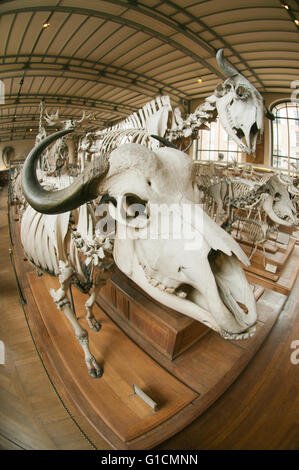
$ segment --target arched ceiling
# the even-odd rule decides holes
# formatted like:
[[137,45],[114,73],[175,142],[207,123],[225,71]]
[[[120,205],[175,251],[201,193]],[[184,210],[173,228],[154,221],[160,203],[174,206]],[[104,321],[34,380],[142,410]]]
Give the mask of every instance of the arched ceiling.
[[291,93],[291,82],[298,80],[299,36],[299,26],[293,21],[299,17],[299,0],[288,1],[289,9],[283,8],[280,1],[274,0],[163,0],[58,0],[11,0],[0,2],[0,78],[5,86],[5,103],[0,106],[0,139],[4,141],[31,137],[37,133],[40,101],[44,100],[45,106],[50,113],[59,108],[61,118],[79,117],[83,110],[93,111],[98,127],[107,126],[127,116],[159,94],[167,94],[180,105],[187,107],[191,100],[205,97],[211,93],[219,81],[224,78],[216,63],[215,55],[218,48],[224,48],[226,57],[263,93],[268,92]]

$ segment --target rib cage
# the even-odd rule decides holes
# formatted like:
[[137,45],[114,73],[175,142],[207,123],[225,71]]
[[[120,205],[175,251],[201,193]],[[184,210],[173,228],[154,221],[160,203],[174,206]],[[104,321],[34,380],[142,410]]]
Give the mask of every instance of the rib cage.
[[169,117],[169,113],[172,109],[169,96],[159,96],[145,105],[126,119],[115,125],[96,133],[96,139],[103,153],[112,151],[114,149],[118,146],[125,143],[136,143],[144,145],[151,149],[157,148],[157,141],[151,138],[151,134],[148,130],[148,120],[164,107],[167,112],[166,117],[166,124],[168,123]]
[[[38,269],[53,275],[58,276],[60,272],[60,262],[68,263],[72,267],[78,281],[83,285],[89,282],[86,275],[87,271],[84,266],[85,260],[73,239],[71,235],[70,222],[71,212],[55,215],[50,215],[37,213],[29,204],[23,214],[21,228],[21,238],[25,253],[29,261]],[[94,220],[92,208],[87,204],[85,204],[73,212],[78,219],[78,221],[76,229],[83,239],[88,240],[92,238],[94,231]]]
[[126,143],[134,143],[141,144],[151,149],[157,148],[157,143],[152,139],[150,135],[146,130],[134,128],[135,129],[121,129],[107,132],[107,133],[103,138],[100,143],[100,148],[103,153],[110,152],[116,148],[120,145]]
[[252,219],[248,219],[240,217],[235,217],[234,221],[240,224],[237,229],[238,233],[239,231],[238,238],[241,239],[244,235],[244,239],[254,244],[258,244],[263,243],[266,239],[266,231],[260,222]]

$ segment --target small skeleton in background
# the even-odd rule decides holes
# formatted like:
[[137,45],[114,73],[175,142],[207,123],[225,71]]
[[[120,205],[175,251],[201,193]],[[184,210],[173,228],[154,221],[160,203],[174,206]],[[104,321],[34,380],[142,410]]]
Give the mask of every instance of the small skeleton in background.
[[[252,243],[251,259],[259,245],[262,249],[264,254],[264,266],[265,264],[265,253],[264,246],[271,233],[278,232],[279,225],[296,226],[297,222],[296,212],[292,198],[290,188],[296,189],[286,177],[281,178],[281,174],[271,173],[260,176],[247,166],[245,171],[239,172],[240,176],[228,176],[227,167],[222,166],[222,176],[218,170],[212,171],[210,164],[202,174],[197,174],[197,183],[201,193],[201,202],[205,211],[220,225],[229,232],[234,232],[237,239]],[[243,177],[249,173],[249,180]],[[202,171],[202,166],[198,171]]]
[[233,223],[236,223],[236,234],[235,238],[241,241],[245,240],[247,242],[251,243],[252,245],[251,253],[248,255],[250,261],[258,248],[261,247],[263,251],[263,263],[265,268],[266,264],[265,260],[266,258],[265,251],[265,244],[269,238],[269,234],[273,232],[273,228],[267,223],[262,221],[258,221],[251,218],[236,217],[233,221]]

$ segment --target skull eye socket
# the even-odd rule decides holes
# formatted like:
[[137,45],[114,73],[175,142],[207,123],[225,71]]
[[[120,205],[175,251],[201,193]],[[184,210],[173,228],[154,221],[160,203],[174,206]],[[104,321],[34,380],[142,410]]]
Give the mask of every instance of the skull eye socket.
[[214,92],[217,97],[221,97],[225,94],[226,90],[222,83],[219,83],[216,87]]
[[242,85],[240,85],[236,88],[236,92],[237,96],[241,99],[246,99],[250,96],[250,92],[248,88]]
[[123,198],[122,208],[124,209],[126,216],[127,221],[139,219],[141,218],[145,219],[149,219],[148,201],[145,200],[134,194],[126,194]]
[[225,84],[225,88],[226,92],[230,92],[232,89],[233,88],[231,82],[230,84],[229,82]]
[[281,200],[281,194],[277,192],[276,192],[274,196],[274,201],[278,201]]

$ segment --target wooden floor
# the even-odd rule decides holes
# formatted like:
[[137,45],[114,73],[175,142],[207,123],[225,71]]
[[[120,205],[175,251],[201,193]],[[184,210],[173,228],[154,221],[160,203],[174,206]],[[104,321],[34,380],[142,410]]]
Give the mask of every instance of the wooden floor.
[[[294,351],[291,347],[293,341],[299,340],[299,280],[297,280],[284,308],[270,335],[249,365],[234,384],[203,415],[177,435],[160,445],[160,449],[299,449],[299,365],[292,364],[290,357]],[[19,300],[13,270],[10,264],[9,250],[9,237],[7,225],[7,194],[5,188],[0,194],[0,338],[6,345],[6,364],[0,366],[0,449],[91,449],[95,448],[93,429],[74,414],[74,410],[66,409],[62,397],[58,397],[45,371],[33,344]],[[97,438],[96,449],[109,449],[108,445]]]

